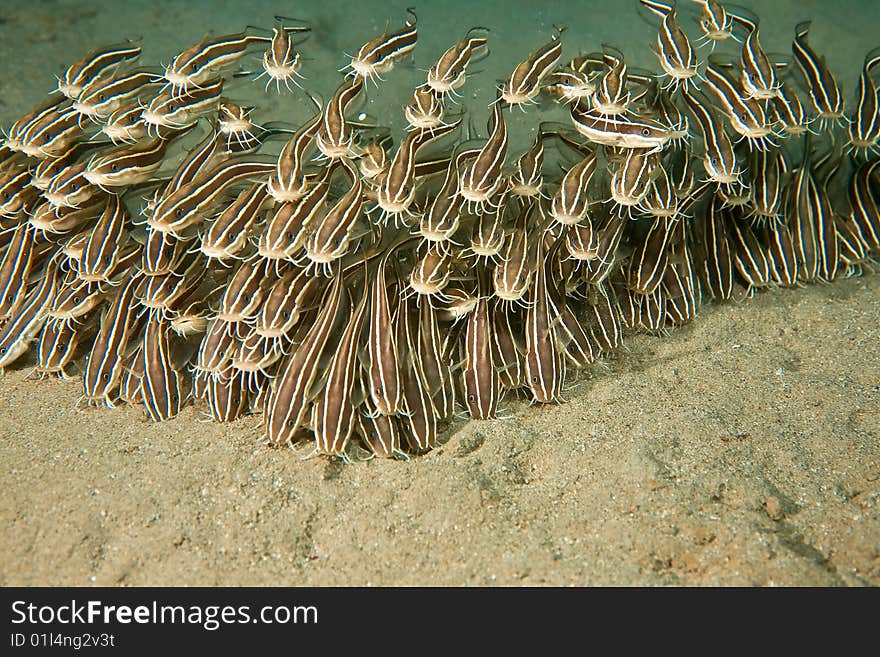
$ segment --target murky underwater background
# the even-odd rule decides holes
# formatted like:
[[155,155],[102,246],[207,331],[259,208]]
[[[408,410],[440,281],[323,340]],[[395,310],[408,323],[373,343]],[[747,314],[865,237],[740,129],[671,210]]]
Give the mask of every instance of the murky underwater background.
[[[342,79],[336,70],[347,63],[346,55],[388,27],[397,28],[406,17],[404,11],[413,1],[337,0],[284,2],[207,0],[134,2],[65,0],[1,1],[0,6],[0,125],[6,125],[40,101],[55,83],[53,77],[91,49],[127,38],[143,38],[142,66],[159,65],[207,34],[237,33],[249,25],[270,29],[277,14],[307,21],[314,29],[301,48],[306,89],[327,98]],[[474,123],[481,132],[489,115],[486,105],[493,97],[497,79],[505,77],[527,54],[547,41],[556,26],[565,26],[563,60],[600,49],[604,42],[622,49],[629,65],[660,70],[650,48],[656,44],[656,24],[644,18],[636,0],[523,1],[478,2],[456,0],[415,4],[419,22],[419,41],[411,63],[396,68],[377,89],[370,86],[365,111],[378,121],[399,131],[404,126],[402,110],[413,88],[424,80],[425,71],[446,48],[473,26],[490,28],[490,54],[477,65],[462,91]],[[813,19],[809,42],[824,55],[842,84],[846,98],[851,102],[863,57],[880,41],[880,3],[869,0],[816,1],[776,0],[747,4],[761,19],[761,43],[768,52],[788,60],[796,23]],[[283,120],[298,124],[311,114],[311,105],[302,91],[283,95],[262,92],[264,87],[245,78],[226,83],[227,97],[258,104],[257,120]],[[566,119],[562,112],[548,104],[543,112],[531,111],[510,121],[514,150],[528,139],[526,132],[545,119]],[[682,24],[695,41],[699,33],[695,20],[700,5],[679,1]],[[259,48],[241,63],[259,71]],[[738,44],[730,43],[716,50],[738,57]]]

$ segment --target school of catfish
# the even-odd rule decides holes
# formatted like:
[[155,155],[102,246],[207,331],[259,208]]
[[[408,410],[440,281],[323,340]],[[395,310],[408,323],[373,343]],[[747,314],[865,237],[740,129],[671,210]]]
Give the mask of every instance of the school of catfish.
[[[660,72],[628,66],[623,52],[610,46],[564,60],[565,29],[558,27],[499,80],[484,134],[459,105],[475,63],[490,55],[491,29],[473,26],[436,57],[406,106],[386,108],[405,117],[408,129],[400,135],[358,112],[365,99],[414,56],[420,25],[412,8],[359,48],[338,73],[338,89],[325,101],[307,92],[302,52],[315,37],[307,23],[278,16],[274,28],[206,38],[174,56],[165,68],[139,67],[140,43],[130,40],[93,51],[61,73],[46,100],[4,129],[0,149],[0,368],[35,359],[34,377],[83,377],[82,407],[142,404],[153,421],[169,420],[188,404],[200,404],[218,423],[261,413],[267,445],[313,444],[315,453],[343,459],[404,456],[429,451],[456,416],[490,420],[504,415],[504,399],[518,394],[536,403],[559,403],[566,389],[635,330],[661,334],[694,318],[702,302],[742,299],[761,289],[830,281],[871,269],[880,253],[880,116],[877,82],[880,48],[866,55],[856,91],[849,99],[809,38],[810,22],[796,25],[790,56],[771,56],[760,46],[760,21],[747,10],[708,0],[685,4],[640,0],[638,11],[658,29],[653,49]],[[302,125],[255,122],[255,107],[236,103],[223,90],[238,84],[260,84],[261,93],[296,95],[314,111]],[[509,150],[509,126],[528,126],[535,138],[522,153]],[[570,122],[543,121],[546,106],[564,107]]]

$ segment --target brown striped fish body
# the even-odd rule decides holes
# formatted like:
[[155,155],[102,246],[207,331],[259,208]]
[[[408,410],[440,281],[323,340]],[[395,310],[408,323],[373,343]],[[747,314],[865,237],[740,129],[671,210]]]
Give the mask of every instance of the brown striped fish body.
[[[303,246],[308,229],[308,223],[304,226],[298,219],[303,217],[303,213],[298,211],[303,204],[303,201],[280,204],[269,217],[257,240],[257,255],[275,265],[277,271],[284,259],[292,259],[293,254]],[[317,214],[312,214],[309,219],[314,218]]]
[[500,385],[503,390],[518,390],[526,385],[524,358],[525,347],[521,342],[522,329],[519,315],[514,309],[497,306],[491,313],[491,331],[492,339],[493,361],[497,369]]
[[47,311],[56,292],[60,275],[59,259],[53,258],[49,262],[41,282],[32,289],[10,316],[0,327],[0,377],[4,369],[28,351],[31,343],[39,334],[48,316]]
[[210,172],[213,166],[225,158],[226,154],[222,148],[222,136],[218,131],[210,133],[197,145],[184,156],[168,183],[158,192],[156,205],[163,200],[168,198],[172,194],[180,190],[183,186],[205,178],[206,172]]
[[64,287],[60,289],[52,300],[47,313],[51,320],[79,321],[93,310],[102,305],[108,296],[108,292],[99,285],[82,281],[75,281],[71,284],[66,281]]
[[78,279],[88,282],[110,282],[111,274],[115,271],[127,240],[126,231],[130,218],[125,206],[117,195],[113,194],[108,197],[107,204],[101,216],[89,234],[77,267]]
[[117,401],[124,404],[130,404],[135,405],[143,403],[142,382],[144,375],[143,368],[142,345],[140,341],[136,346],[123,360],[123,373],[120,380],[119,388],[117,394]]
[[[832,204],[828,187],[830,175],[817,180],[816,190],[817,196],[817,234],[819,249],[819,279],[825,282],[832,282],[838,274],[840,261],[840,250],[837,227],[837,221]],[[835,166],[839,166],[839,160]]]
[[662,291],[665,305],[664,313],[667,323],[677,326],[692,320],[696,315],[700,299],[699,286],[686,236],[685,223],[681,222],[676,228],[676,234],[672,242],[670,261],[663,276]]
[[520,217],[506,239],[506,243],[500,259],[493,268],[492,281],[495,296],[503,302],[523,302],[528,291],[534,274],[534,258],[527,228],[529,211],[525,211]]
[[569,226],[565,229],[564,236],[566,249],[570,257],[577,261],[590,261],[598,258],[598,234],[588,216],[587,217],[581,223]]
[[692,115],[698,124],[702,133],[704,150],[703,164],[709,179],[722,185],[742,184],[740,176],[741,172],[737,167],[737,158],[730,140],[719,120],[716,111],[708,104],[698,99],[685,91],[682,95]]
[[806,82],[811,101],[823,125],[830,121],[841,122],[844,118],[844,104],[841,88],[832,72],[828,68],[823,57],[819,56],[808,43],[807,38],[811,24],[810,20],[798,24],[795,29],[795,38],[792,45],[794,59]]
[[588,308],[593,320],[590,334],[599,349],[605,351],[612,351],[620,346],[623,340],[623,334],[616,300],[610,287],[601,283],[591,288],[591,294],[588,298]]
[[488,38],[478,35],[486,31],[481,28],[474,28],[462,39],[448,49],[444,53],[428,72],[427,83],[432,90],[441,97],[447,93],[454,94],[466,81],[467,68],[474,53],[487,45]]
[[207,37],[195,45],[174,56],[171,62],[164,70],[164,79],[176,95],[182,96],[199,89],[222,69],[234,63],[246,54],[247,48],[252,44],[270,42],[268,37],[239,33],[215,37]]
[[431,130],[442,125],[445,112],[445,108],[442,99],[426,84],[416,88],[410,100],[404,108],[404,115],[411,130]]
[[643,209],[654,218],[661,219],[676,219],[679,214],[679,200],[665,166],[654,166],[652,173],[652,179],[647,193],[640,204]]
[[71,108],[71,102],[62,96],[52,96],[47,100],[41,103],[14,122],[4,134],[3,149],[10,155],[23,152],[24,143],[28,133],[56,120],[59,114],[63,114]]
[[381,137],[379,138],[373,138],[359,147],[361,155],[358,165],[361,175],[372,184],[376,185],[381,184],[381,181],[387,172],[389,164],[388,153],[384,144],[390,141],[390,137],[387,138]]
[[153,311],[153,315],[167,321],[193,301],[208,273],[204,260],[199,253],[195,252],[182,261],[180,273],[172,272],[159,276],[147,276],[143,291],[139,290],[140,300],[143,305]]
[[835,227],[840,257],[841,268],[844,269],[861,266],[867,260],[869,253],[869,247],[865,239],[851,215],[847,217],[837,214],[835,218]]
[[72,105],[72,109],[79,115],[80,119],[89,119],[97,123],[101,123],[113,112],[131,100],[161,84],[161,78],[151,71],[144,69],[136,69],[129,72],[118,74],[108,78],[99,78],[84,87]]
[[717,43],[736,38],[733,33],[734,23],[732,16],[718,0],[692,0],[702,6],[701,17],[697,20],[703,35],[701,41],[711,43],[713,51]]
[[480,212],[488,205],[494,205],[492,197],[501,190],[505,180],[501,173],[507,151],[508,137],[502,106],[498,102],[493,107],[489,138],[473,159],[466,164],[459,180],[459,193],[469,208]]
[[96,284],[83,281],[75,281],[71,284],[64,280],[64,285],[60,288],[54,297],[48,309],[47,313],[51,321],[62,321],[72,322],[83,318],[96,308],[104,303],[108,295],[107,290]]
[[622,54],[609,49],[605,52],[603,57],[606,69],[599,81],[592,99],[593,110],[604,116],[616,116],[626,113],[631,98],[627,82],[627,67]]
[[275,169],[268,178],[267,189],[270,196],[278,203],[297,201],[306,194],[308,187],[308,181],[304,169],[304,160],[306,152],[314,142],[316,134],[322,125],[322,114],[320,110],[313,118],[301,126],[285,145],[279,154]]
[[[201,86],[178,96],[172,91],[164,91],[154,97],[144,109],[141,115],[141,120],[146,124],[148,132],[161,135],[163,130],[180,130],[193,124],[197,119],[217,112],[220,105],[224,82],[222,78],[217,78],[207,82]],[[228,134],[222,133],[225,140]]]
[[397,340],[398,347],[402,349],[401,353],[403,384],[403,395],[405,412],[399,419],[401,431],[411,450],[422,453],[432,448],[436,443],[438,432],[438,420],[431,394],[424,384],[425,378],[421,370],[421,360],[409,351],[409,345],[415,344],[414,332],[415,328],[410,305],[402,297],[397,315],[399,332]]
[[264,75],[267,77],[265,88],[267,92],[274,81],[277,93],[279,93],[282,82],[287,90],[291,92],[290,83],[301,88],[296,78],[303,78],[300,72],[301,64],[301,57],[294,44],[293,33],[304,30],[296,28],[287,28],[280,23],[272,28],[272,37],[269,45],[262,55],[262,73],[254,79],[258,79]]
[[176,369],[173,363],[172,344],[170,336],[170,327],[151,315],[143,332],[141,355],[143,371],[141,386],[142,401],[152,421],[165,421],[177,415],[189,397],[188,385],[184,374]]
[[716,195],[709,204],[703,226],[702,241],[702,246],[705,252],[701,274],[707,290],[716,301],[727,301],[732,297],[734,281],[734,269],[733,258],[725,224],[725,219],[722,199]]
[[429,303],[419,305],[419,320],[416,325],[415,334],[415,342],[409,345],[410,351],[419,362],[418,367],[425,389],[430,396],[435,415],[441,422],[451,417],[455,410],[455,388],[452,375],[452,369],[446,360],[445,342],[441,334],[438,318],[440,312]]
[[323,156],[332,160],[351,157],[353,140],[350,126],[345,115],[351,108],[363,89],[363,78],[359,76],[352,80],[343,82],[325,106],[315,140],[316,145]]
[[425,453],[435,446],[439,430],[430,395],[421,384],[418,370],[417,361],[413,360],[404,370],[406,413],[398,418],[393,418],[397,421],[401,434],[407,442],[410,451],[417,453]]
[[746,97],[764,101],[770,100],[776,97],[781,84],[776,71],[777,65],[772,62],[760,44],[758,23],[740,16],[734,16],[734,20],[743,24],[748,28],[749,32],[743,44],[741,56],[741,69],[740,82]]
[[58,377],[66,380],[72,378],[68,370],[72,365],[80,342],[88,327],[61,319],[48,319],[43,326],[40,336],[37,352],[37,364],[35,368],[35,373],[40,379]]
[[231,360],[231,354],[235,344],[235,323],[219,318],[213,318],[209,323],[205,337],[200,342],[196,360],[195,372],[197,380],[204,380],[209,377],[221,374],[230,376]]
[[351,69],[347,75],[362,80],[381,80],[382,75],[392,70],[397,61],[409,54],[416,47],[418,35],[416,15],[411,8],[407,10],[408,17],[403,27],[393,31],[387,31],[383,34],[365,43],[351,59],[347,68]]
[[457,193],[457,178],[454,165],[450,165],[447,169],[444,181],[440,189],[436,193],[430,204],[426,213],[421,217],[419,225],[419,233],[424,240],[438,244],[443,244],[451,240],[460,226],[460,212],[461,200]]
[[100,188],[88,182],[84,175],[88,162],[79,162],[62,171],[52,180],[48,189],[44,193],[44,197],[55,206],[62,208],[80,208],[86,205],[89,201],[107,195]]
[[86,86],[122,67],[136,61],[141,53],[141,48],[139,43],[135,41],[128,41],[118,44],[114,44],[91,52],[81,59],[69,66],[58,80],[57,91],[74,101]]
[[324,300],[320,311],[313,324],[304,334],[298,346],[282,363],[267,402],[264,418],[269,443],[278,446],[290,443],[299,429],[303,426],[313,392],[312,388],[318,375],[319,360],[323,355],[337,319],[343,298],[342,274],[338,274]]
[[790,191],[786,210],[789,218],[789,225],[795,244],[798,263],[798,279],[805,281],[815,281],[820,275],[820,240],[823,233],[822,226],[824,219],[820,205],[818,186],[814,178],[809,160],[809,151],[807,156],[790,182]]
[[633,117],[623,114],[612,116],[605,115],[594,108],[587,109],[575,104],[571,110],[571,117],[577,131],[589,140],[598,144],[620,148],[637,148],[657,151],[662,150],[671,139],[673,134],[671,128],[656,121]]
[[654,221],[644,238],[636,247],[631,255],[627,271],[627,285],[629,289],[643,295],[651,295],[661,283],[668,263],[669,252],[667,248],[672,230],[675,223],[660,219]]
[[873,77],[873,70],[880,62],[880,49],[874,49],[866,56],[859,82],[859,86],[853,118],[849,125],[849,147],[851,151],[859,155],[863,155],[867,158],[880,152],[880,102],[878,86]]
[[249,390],[255,393],[264,385],[266,378],[273,374],[273,365],[284,355],[273,340],[265,338],[251,328],[248,333],[241,339],[233,350],[231,364],[235,370],[248,374],[246,380]]
[[676,88],[680,85],[696,85],[695,78],[699,78],[698,69],[698,61],[686,34],[679,24],[675,5],[654,0],[640,0],[641,4],[653,13],[662,19],[657,38],[657,49],[655,53],[665,74],[669,77],[668,87]]
[[692,164],[692,158],[689,153],[683,152],[678,152],[676,157],[671,157],[664,168],[668,171],[671,183],[675,194],[679,201],[690,198],[696,186],[696,177],[695,168]]
[[492,212],[485,212],[478,217],[472,231],[469,248],[472,253],[482,260],[494,260],[502,254],[509,232],[504,225],[504,206],[499,203],[499,208]]
[[797,283],[798,273],[796,250],[794,240],[788,227],[782,220],[775,222],[768,222],[759,228],[759,235],[766,252],[772,280],[777,285],[784,287],[791,287]]
[[41,191],[47,191],[52,180],[63,170],[74,164],[83,156],[91,150],[95,149],[98,144],[87,142],[78,142],[71,145],[56,157],[43,159],[31,170],[31,185]]
[[617,249],[623,234],[624,220],[620,215],[611,212],[601,224],[597,224],[597,242],[596,257],[586,262],[587,266],[584,271],[584,281],[596,285],[606,279],[611,272],[616,259]]
[[142,306],[152,311],[157,311],[163,309],[165,303],[174,290],[183,281],[183,276],[172,272],[165,273],[167,274],[145,276],[136,293],[137,299]]
[[285,348],[292,335],[289,335],[301,318],[301,313],[314,302],[320,287],[319,279],[308,276],[305,270],[287,272],[268,289],[264,303],[254,325],[254,332],[261,337],[271,340],[277,349]]
[[663,295],[664,292],[662,287],[658,287],[651,295],[635,295],[634,299],[636,303],[637,317],[635,327],[643,331],[654,334],[662,334],[664,331],[664,325],[666,318],[666,304]]
[[[552,319],[548,295],[548,265],[544,247],[540,244],[536,257],[536,275],[533,281],[530,303],[527,309],[525,322],[526,344],[525,361],[527,385],[534,401],[538,403],[554,403],[560,400],[566,369],[565,359],[558,345]],[[553,254],[557,248],[551,247],[549,254]]]
[[516,196],[530,198],[540,196],[543,184],[543,177],[542,173],[544,158],[544,145],[542,132],[538,129],[535,139],[530,148],[521,155],[517,160],[514,172],[510,177],[510,193]]
[[802,102],[793,85],[780,84],[776,96],[770,101],[775,120],[781,125],[783,134],[787,136],[800,136],[809,131],[812,120],[807,114]]
[[464,345],[464,363],[462,374],[465,403],[471,419],[496,419],[501,390],[501,385],[497,367],[494,361],[491,317],[487,298],[479,298],[475,311],[468,316]]
[[638,295],[625,287],[623,285],[613,285],[615,292],[615,311],[623,328],[630,330],[636,330],[639,326],[640,304],[637,299]]
[[148,227],[146,231],[146,239],[143,248],[140,267],[144,274],[151,276],[161,276],[174,272],[182,262],[187,248],[186,243],[182,242],[169,233],[156,231]]
[[768,123],[765,113],[761,104],[757,99],[743,96],[736,84],[719,67],[708,65],[705,72],[705,78],[707,89],[711,92],[726,115],[731,126],[737,134],[748,140],[749,147],[763,150],[776,145],[773,139],[773,133]]
[[133,101],[122,105],[105,117],[100,129],[102,134],[111,140],[114,145],[127,144],[133,144],[147,136],[147,125],[142,119],[143,107],[139,101]]
[[349,179],[349,190],[317,222],[317,227],[314,233],[310,235],[305,245],[306,256],[314,268],[322,270],[329,277],[331,265],[342,257],[349,251],[358,219],[361,217],[363,204],[363,186],[359,173],[355,167],[346,160],[343,160],[343,167]]
[[370,308],[368,330],[367,352],[369,364],[367,369],[366,384],[367,391],[375,411],[382,415],[392,416],[400,414],[403,409],[401,370],[396,340],[397,336],[394,330],[388,295],[388,282],[386,278],[386,270],[392,250],[381,260],[370,286]]
[[169,141],[160,137],[148,142],[129,147],[118,148],[106,153],[94,155],[87,163],[83,175],[88,182],[103,189],[136,185],[148,181],[162,164],[167,151]]
[[63,241],[59,252],[67,259],[66,263],[66,268],[71,269],[75,269],[83,253],[85,244],[92,229],[87,227],[82,231],[75,234],[71,237]]
[[30,273],[34,265],[36,232],[29,224],[21,224],[13,230],[11,240],[7,245],[0,263],[0,324],[7,320],[23,302]]
[[442,298],[442,294],[449,282],[452,271],[452,259],[450,251],[442,246],[430,246],[414,265],[409,277],[409,287],[415,294],[429,298],[438,297]]
[[316,229],[316,225],[322,216],[322,210],[331,188],[332,176],[335,166],[325,168],[319,179],[309,189],[306,195],[298,201],[285,203],[277,207],[275,211],[268,219],[258,241],[258,253],[264,258],[277,260],[281,258],[295,262],[306,246],[306,242]]
[[767,286],[771,282],[770,263],[766,256],[762,245],[749,223],[745,221],[736,213],[732,212],[727,215],[728,234],[732,252],[734,265],[747,288],[759,288]]
[[[240,192],[236,199],[214,219],[206,231],[201,234],[199,250],[209,258],[223,260],[240,258],[248,243],[248,239],[252,229],[261,219],[262,211],[267,204],[268,198],[265,182],[255,182]],[[157,233],[170,239],[177,241],[167,233]]]
[[224,321],[249,323],[256,319],[263,301],[265,293],[267,271],[265,262],[260,259],[251,259],[240,264],[228,283],[224,292],[217,318]]
[[617,206],[619,213],[630,215],[633,207],[640,206],[649,193],[654,176],[653,172],[657,161],[643,149],[627,149],[622,163],[612,174],[610,187],[611,199]]
[[158,202],[152,214],[147,218],[147,224],[155,230],[170,233],[180,238],[187,228],[204,220],[223,193],[233,185],[249,179],[257,179],[265,176],[273,168],[272,164],[245,159],[235,158],[223,162],[211,169],[204,179],[198,179],[183,186]]
[[578,224],[586,218],[589,209],[588,186],[596,168],[597,159],[595,153],[591,152],[579,162],[566,172],[551,202],[550,215],[560,224],[565,226]]
[[206,389],[206,399],[211,417],[215,422],[229,423],[244,415],[248,407],[249,395],[247,387],[244,381],[245,377],[244,373],[237,372],[229,375],[219,374],[208,378]]
[[380,223],[386,223],[390,217],[397,226],[398,219],[413,215],[410,209],[415,199],[416,185],[416,156],[419,150],[432,141],[449,134],[461,124],[460,118],[454,122],[437,128],[430,132],[410,132],[400,144],[377,191],[377,207],[381,210]]
[[389,167],[377,191],[377,205],[382,210],[381,221],[386,223],[388,218],[392,218],[396,226],[398,219],[405,215],[411,215],[410,208],[415,198],[415,157],[418,146],[418,133],[410,132],[397,149]]
[[31,174],[27,169],[12,170],[0,175],[0,217],[10,218],[17,217],[21,211],[25,211],[35,206],[38,198],[38,191],[31,186]]
[[753,181],[753,188],[750,200],[751,204],[749,214],[757,223],[768,222],[775,223],[779,219],[782,208],[783,197],[782,193],[785,182],[784,176],[787,172],[787,166],[783,154],[778,150],[763,151],[759,150],[754,153],[751,169]]
[[564,296],[551,293],[549,300],[551,311],[554,317],[558,318],[557,325],[559,338],[566,359],[576,367],[585,369],[590,367],[600,355],[600,348],[588,331],[575,315],[570,305]]
[[141,276],[134,276],[122,287],[102,316],[100,327],[86,363],[83,379],[84,394],[81,402],[90,405],[105,405],[111,408],[115,405],[116,392],[124,371],[123,360],[127,352],[131,349],[142,324],[140,307],[137,303],[134,293],[141,280]]
[[403,454],[401,447],[401,435],[398,420],[392,416],[384,415],[371,408],[369,400],[365,402],[366,412],[357,413],[358,431],[362,440],[367,448],[376,456],[383,458],[389,458]]
[[40,159],[59,157],[72,145],[84,137],[85,132],[80,123],[80,117],[74,109],[66,108],[54,114],[47,115],[39,122],[29,127],[27,131],[21,136],[19,150],[27,155]]
[[558,62],[562,52],[562,45],[560,39],[561,30],[552,36],[549,42],[530,55],[514,69],[502,87],[500,99],[512,106],[516,105],[522,107],[527,103],[533,103],[538,94],[545,79],[552,71]]
[[357,351],[361,346],[361,339],[370,297],[365,273],[364,287],[359,303],[354,307],[339,339],[329,365],[326,383],[322,394],[316,401],[312,410],[312,424],[318,453],[342,457],[354,430],[357,411],[353,394],[360,367]]
[[848,191],[851,208],[851,218],[864,238],[869,248],[873,251],[880,250],[880,194],[877,190],[876,183],[877,176],[880,172],[880,165],[876,159],[866,163],[859,164],[851,176]]

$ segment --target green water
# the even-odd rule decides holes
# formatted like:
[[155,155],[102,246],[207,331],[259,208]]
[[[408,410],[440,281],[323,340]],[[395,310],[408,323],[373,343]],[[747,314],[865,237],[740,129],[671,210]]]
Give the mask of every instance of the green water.
[[[40,0],[33,2],[1,0],[0,9],[0,125],[6,126],[42,99],[54,84],[54,77],[90,49],[130,37],[143,38],[142,65],[159,65],[206,34],[236,33],[249,25],[270,28],[277,13],[308,21],[314,31],[301,48],[306,89],[326,98],[341,80],[337,70],[347,62],[345,55],[387,28],[402,25],[405,8],[416,0],[394,2],[325,0],[321,2],[195,1],[158,0],[151,2]],[[497,78],[504,78],[521,59],[548,40],[556,24],[565,26],[563,59],[600,49],[605,42],[623,50],[630,65],[660,70],[650,47],[655,43],[656,27],[641,16],[637,0],[597,0],[532,2],[525,0],[489,2],[454,1],[416,4],[420,39],[411,63],[396,68],[378,88],[370,88],[365,111],[384,124],[403,129],[402,108],[413,88],[424,80],[424,72],[447,47],[475,25],[490,28],[490,55],[478,64],[464,89],[464,103],[478,128],[483,129]],[[761,18],[761,39],[766,51],[788,59],[796,22],[813,19],[810,41],[824,55],[839,78],[850,103],[865,53],[880,44],[880,2],[873,0],[816,1],[777,0],[746,5]],[[278,96],[245,79],[226,84],[227,96],[259,105],[258,120],[280,119],[298,123],[312,110],[303,92]],[[513,121],[512,129],[521,138],[541,120],[565,116],[552,108],[546,112],[534,111]],[[699,5],[680,1],[681,22],[694,41],[699,34],[695,19]],[[245,58],[243,65],[259,68],[258,54]],[[718,52],[737,56],[737,44],[730,43]]]

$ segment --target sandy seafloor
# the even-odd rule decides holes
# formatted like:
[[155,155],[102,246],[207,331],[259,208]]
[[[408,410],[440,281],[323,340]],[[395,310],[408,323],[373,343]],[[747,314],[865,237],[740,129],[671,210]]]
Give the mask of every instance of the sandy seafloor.
[[[409,461],[375,461],[348,466],[261,446],[259,418],[244,418],[227,427],[204,422],[201,408],[191,407],[169,423],[151,424],[140,409],[75,411],[79,381],[29,381],[26,362],[0,378],[0,585],[879,585],[880,568],[880,276],[875,274],[810,288],[765,292],[744,303],[704,307],[696,321],[664,338],[633,335],[622,350],[567,393],[567,404],[539,408],[514,400],[508,421],[461,423],[440,449]],[[316,33],[303,49],[313,70],[331,71],[345,61],[339,51],[354,48],[400,15],[403,3],[358,3],[359,17],[346,14],[345,2],[297,3],[292,8],[266,3],[157,2],[111,10],[111,3],[61,2],[0,3],[0,123],[7,124],[38,101],[64,66],[90,47],[136,34],[145,38],[145,63],[163,61],[210,30],[235,31],[247,23],[269,25],[273,12],[313,19]],[[568,23],[566,55],[597,48],[604,39],[621,46],[634,61],[650,65],[651,27],[620,3],[580,2],[575,14],[564,2],[430,5],[419,9],[422,33],[415,66],[422,66],[471,25],[492,26],[493,53],[467,87],[486,95],[493,81],[527,49],[540,45],[553,23]],[[795,22],[813,17],[813,41],[840,74],[849,99],[864,53],[877,45],[880,10],[870,2],[778,2],[753,4],[769,26],[761,35],[767,49],[787,53]],[[421,74],[404,70],[371,98],[369,110],[383,117]],[[258,99],[274,117],[301,118],[308,107],[300,96],[280,100],[244,87],[237,97]],[[315,90],[329,94],[338,78],[311,73]]]

